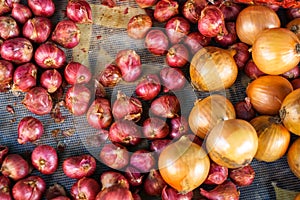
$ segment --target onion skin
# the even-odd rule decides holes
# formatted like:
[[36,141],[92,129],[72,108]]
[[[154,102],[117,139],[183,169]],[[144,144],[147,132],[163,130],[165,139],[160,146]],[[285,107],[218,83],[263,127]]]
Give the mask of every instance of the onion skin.
[[159,155],[163,149],[169,145],[172,141],[173,140],[167,139],[156,139],[152,141],[151,142],[150,147],[149,147],[151,151],[156,152],[157,155]]
[[88,24],[92,23],[92,13],[90,5],[87,1],[83,0],[69,0],[66,9],[66,13],[67,17],[76,23],[83,24]]
[[279,111],[282,103],[284,99],[289,93],[293,91],[293,88],[290,82],[286,79],[280,76],[273,75],[265,75],[267,76],[262,76],[256,79],[249,84],[246,89],[246,93],[249,98],[251,103],[253,107],[258,113],[266,115],[276,115]]
[[188,121],[189,123],[190,128],[194,134],[198,136],[203,139],[206,137],[206,136],[211,130],[215,126],[220,122],[224,120],[233,119],[236,117],[235,111],[234,107],[230,101],[224,96],[216,94],[213,94],[201,100],[196,101],[189,115]]
[[256,111],[253,108],[249,98],[247,96],[244,101],[240,101],[234,105],[235,110],[236,114],[236,118],[238,119],[242,119],[248,121],[252,120],[256,115]]
[[2,175],[3,175],[10,178],[15,181],[19,180],[27,176],[30,172],[30,170],[28,162],[21,156],[17,154],[8,154],[3,161],[1,168]]
[[146,34],[145,41],[145,46],[148,50],[151,53],[158,56],[164,55],[167,53],[169,45],[169,40],[166,34],[161,30],[157,29],[158,30],[155,29],[151,30]]
[[38,16],[49,17],[53,15],[55,11],[55,5],[52,0],[28,0],[28,5],[30,8],[34,15]]
[[185,116],[181,116],[173,118],[170,121],[170,130],[169,137],[173,139],[177,139],[181,137],[183,135],[188,133],[189,131],[189,126],[188,121]]
[[[273,28],[277,28],[281,26],[280,20],[276,12],[266,6],[256,5],[252,5],[254,6],[249,6],[245,8],[241,11],[237,17],[236,24],[237,29],[236,27],[237,34],[240,40],[245,43],[252,46],[256,38],[260,32],[266,29]],[[269,65],[272,66],[274,65]]]
[[165,118],[173,118],[177,116],[180,109],[180,103],[176,96],[166,94],[166,95],[161,96],[152,101],[150,108],[151,113],[152,113],[157,116]]
[[198,21],[201,15],[201,11],[204,9],[208,2],[205,0],[187,0],[184,4],[181,11],[183,16],[191,23],[196,24]]
[[145,14],[140,14],[132,17],[129,21],[127,25],[127,32],[128,36],[134,39],[142,39],[146,36],[147,32],[151,29],[152,25],[153,25],[151,17]]
[[261,76],[266,75],[265,73],[258,69],[258,68],[255,63],[254,63],[252,59],[250,59],[246,64],[244,68],[244,71],[247,76],[251,79],[256,79]]
[[9,90],[11,86],[10,86],[13,79],[14,68],[13,64],[9,61],[4,60],[0,60],[0,92],[5,92]]
[[125,176],[128,181],[131,187],[132,186],[138,186],[144,183],[143,182],[143,181],[145,174],[140,172],[140,170],[138,170],[138,169],[134,167],[129,165],[130,166],[127,166],[124,172],[125,174]]
[[284,156],[288,148],[290,141],[290,134],[288,130],[279,122],[278,123],[279,119],[274,118],[270,116],[257,116],[257,117],[251,120],[250,122],[252,125],[256,130],[258,137],[258,148],[255,157],[258,160],[268,162],[273,162],[279,159]]
[[60,73],[56,70],[55,69],[51,69],[43,72],[40,78],[41,87],[42,85],[46,90],[47,88],[48,93],[53,93],[61,86],[62,82],[62,77]]
[[15,91],[19,91],[26,92],[30,90],[32,88],[36,86],[37,80],[37,66],[32,63],[26,63],[21,65],[20,65],[15,69],[13,77],[13,83],[12,90]]
[[176,44],[172,46],[171,46],[166,55],[166,63],[171,67],[176,67],[181,68],[185,66],[188,63],[189,59],[189,52],[185,45],[183,44]]
[[45,17],[35,17],[26,21],[24,25],[23,26],[22,32],[23,36],[27,38],[36,43],[42,43],[46,41],[50,35],[52,30],[52,25],[51,20]]
[[19,3],[14,3],[12,8],[11,15],[15,20],[21,24],[23,24],[29,19],[32,17],[32,13],[29,7],[23,4]]
[[28,177],[18,181],[13,187],[12,190],[12,194],[15,200],[38,200],[42,198],[42,196],[46,189],[46,184],[44,180],[41,177],[37,176],[30,176]]
[[161,84],[158,75],[154,74],[147,74],[147,75],[143,77],[139,83],[137,85],[135,89],[135,94],[136,92],[137,97],[147,101],[150,100],[154,99],[160,92],[161,90]]
[[238,200],[240,195],[235,184],[230,181],[225,181],[223,184],[219,185],[215,188],[213,190],[207,191],[202,188],[200,188],[200,194],[205,197],[209,199],[213,199],[215,200],[219,199]]
[[187,36],[190,31],[190,23],[185,18],[181,17],[172,17],[171,19],[166,22],[165,27],[166,35],[167,35],[169,40],[172,44],[176,44],[180,42],[183,38]]
[[226,89],[233,85],[237,77],[238,73],[238,69],[233,57],[229,51],[216,47],[211,46],[207,46],[199,50],[193,57],[191,61],[190,67],[190,71],[191,81],[193,86],[196,90],[203,91],[214,91]]
[[[46,200],[47,199],[51,199],[51,200],[57,197],[66,197],[67,194],[66,193],[65,188],[61,185],[57,183],[54,183],[54,184],[48,187],[45,193]],[[67,200],[65,199],[60,199],[63,200]]]
[[113,187],[111,186],[117,185],[121,186],[125,188],[129,189],[129,183],[127,179],[119,172],[113,171],[104,171],[100,176],[100,181],[102,186],[102,190],[106,188]]
[[[258,36],[253,44],[252,49],[252,57],[254,62],[261,71],[267,74],[272,75],[277,75],[282,74],[290,70],[296,66],[300,62],[299,50],[300,42],[298,38],[294,33],[289,30],[285,28],[274,28],[270,29],[267,29],[261,32]],[[272,40],[267,40],[267,38],[272,38]],[[283,37],[286,40],[282,40]]]
[[0,33],[0,37],[4,39],[5,40],[19,36],[20,32],[20,29],[17,23],[12,17],[6,16],[0,16],[0,28],[1,32]]
[[11,182],[9,178],[2,175],[0,177],[0,199],[5,200],[12,200],[11,191]]
[[0,47],[0,54],[3,59],[14,62],[14,63],[19,64],[25,63],[30,61],[33,55],[33,48],[32,44],[28,39],[20,37],[16,37],[18,38],[12,38],[4,41]]
[[296,177],[300,178],[300,161],[299,157],[300,151],[300,138],[297,138],[291,145],[287,153],[287,160],[289,167],[292,172]]
[[4,158],[8,155],[9,149],[7,146],[0,145],[0,165],[2,165]]
[[219,35],[217,35],[214,39],[218,44],[224,48],[234,44],[235,43],[236,43],[238,38],[237,37],[236,30],[236,26],[235,22],[225,22],[225,26],[227,31],[227,34]]
[[43,123],[39,120],[31,116],[28,116],[21,119],[18,125],[18,138],[17,140],[19,144],[24,144],[27,142],[33,142],[41,138],[44,133],[44,127]]
[[209,45],[211,41],[211,37],[207,37],[203,35],[199,32],[198,31],[196,32],[192,32],[187,35],[188,36],[184,38],[184,41],[183,41],[187,48],[189,49],[190,55],[193,55],[203,47]]
[[174,16],[178,14],[179,12],[179,4],[177,1],[171,0],[159,0],[156,4],[154,11],[154,18],[159,22],[165,22],[170,19]]
[[149,173],[145,180],[144,181],[143,190],[144,188],[145,193],[151,196],[159,196],[161,195],[163,190],[166,185],[165,181],[164,181],[159,172],[159,170],[152,169]]
[[294,90],[298,89],[299,87],[300,89],[300,78],[297,78],[293,80],[292,79],[291,83],[293,87]]
[[[169,67],[165,67],[160,70],[160,76],[162,84],[163,88],[164,87],[163,91],[165,92],[172,91],[176,91],[183,89],[187,82],[184,73],[180,70],[182,69]],[[174,81],[175,80],[177,81]]]
[[126,148],[121,145],[116,143],[116,144],[110,143],[112,144],[105,144],[101,150],[99,155],[101,162],[102,162],[109,167],[114,169],[119,170],[125,167],[129,162],[129,153]]
[[70,192],[73,199],[87,199],[87,200],[91,199],[95,199],[95,198],[100,191],[101,189],[99,183],[95,180],[91,178],[83,177],[75,182],[72,186]]
[[255,155],[258,148],[258,137],[256,131],[252,125],[248,122],[244,120],[236,119],[229,119],[219,123],[211,130],[206,139],[206,148],[210,157],[213,161],[219,165],[229,168],[236,168],[244,166],[250,163],[253,159]]
[[250,53],[248,49],[249,49],[248,45],[244,43],[240,42],[238,42],[228,47],[231,49],[235,49],[236,50],[236,54],[233,57],[236,63],[239,70],[242,70],[246,64],[250,57]]
[[52,147],[48,145],[40,145],[36,147],[35,148],[31,155],[31,162],[33,166],[43,174],[52,174],[57,170],[58,166],[58,156],[56,150]]
[[148,1],[142,0],[135,0],[136,4],[141,8],[146,8],[154,6],[157,2],[157,0],[146,0]]
[[[206,152],[202,148],[202,147],[190,141],[191,140],[183,135],[179,140],[169,145],[163,149],[159,156],[158,163],[158,167],[161,175],[167,184],[176,189],[180,193],[184,194],[190,192],[202,184],[205,180],[209,172],[210,165],[210,161],[208,157]],[[197,179],[194,178],[197,177]]]
[[102,71],[101,71],[97,77],[97,80],[105,87],[113,87],[117,85],[122,79],[122,77],[120,69],[114,64],[110,64],[106,66],[105,67]]
[[299,101],[300,93],[300,89],[296,89],[285,97],[282,103],[279,113],[282,120],[283,125],[291,132],[294,134],[299,135],[300,135],[300,128],[299,123],[300,123],[299,119],[300,106]]
[[148,139],[158,139],[165,138],[169,133],[169,127],[167,123],[159,118],[153,117],[146,119],[143,123],[143,129],[142,127],[143,133],[143,135]]

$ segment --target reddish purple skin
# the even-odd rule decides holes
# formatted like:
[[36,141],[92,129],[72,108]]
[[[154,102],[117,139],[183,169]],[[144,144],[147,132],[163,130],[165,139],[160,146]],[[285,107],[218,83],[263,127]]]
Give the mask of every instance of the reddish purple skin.
[[209,45],[211,41],[211,37],[207,37],[203,35],[198,31],[194,32],[192,32],[187,35],[188,36],[184,38],[184,44],[186,45],[190,52],[190,55],[193,55],[202,48]]
[[154,11],[154,19],[158,21],[159,22],[165,22],[172,18],[174,16],[178,14],[179,12],[179,4],[177,1],[173,0],[159,0],[156,4]]
[[106,171],[102,173],[100,177],[100,181],[102,186],[102,189],[110,187],[114,185],[122,185],[122,187],[129,189],[130,186],[128,181],[125,177],[124,175],[119,172],[113,171]]
[[62,84],[62,77],[60,73],[58,71],[54,69],[50,69],[43,72],[40,78],[40,82],[43,87],[50,93],[52,93],[56,91]]
[[182,17],[174,17],[167,21],[167,22],[165,26],[166,35],[168,36],[169,40],[172,44],[176,44],[180,42],[185,36],[187,36],[190,31],[190,24],[188,20]]
[[5,40],[16,37],[20,35],[20,29],[16,21],[12,17],[6,16],[0,16],[0,38],[3,38]]
[[91,81],[92,75],[90,69],[84,65],[78,62],[77,62],[72,61],[68,63],[64,70],[64,76],[67,82],[72,85],[77,84],[84,84],[89,83],[90,79]]
[[[13,79],[14,67],[12,63],[8,61],[4,60],[0,60],[0,92],[5,92],[10,89],[10,85]],[[1,45],[0,43],[0,47],[1,49]]]
[[145,46],[148,50],[151,53],[158,56],[164,55],[167,53],[169,46],[169,41],[167,36],[162,30],[156,29],[158,30],[153,29],[148,32],[145,38]]
[[142,132],[143,130],[143,135],[147,138],[152,140],[155,139],[160,139],[165,138],[169,133],[169,129],[170,131],[168,124],[163,120],[159,118],[153,117],[149,118],[147,118],[143,123]]
[[1,171],[3,175],[12,179],[16,181],[21,179],[25,177],[29,174],[30,168],[29,170],[29,165],[28,163],[24,158],[17,154],[8,154],[3,161],[1,168]]
[[128,150],[124,147],[118,144],[114,144],[110,143],[112,144],[105,144],[101,150],[99,156],[102,162],[109,167],[115,169],[121,169],[126,166],[129,162],[129,154]]
[[202,188],[200,188],[200,194],[209,199],[215,199],[213,200],[222,199],[238,200],[239,198],[239,193],[235,184],[232,182],[228,180],[226,181],[220,185],[209,191],[207,191]]
[[148,74],[138,83],[135,89],[135,92],[138,97],[144,100],[151,100],[153,99],[160,93],[161,89],[160,79],[159,79],[158,75],[154,74]]
[[46,184],[44,180],[41,177],[37,176],[30,176],[28,177],[20,180],[13,186],[12,190],[12,194],[15,200],[39,200],[43,197],[42,196],[46,189]]
[[114,64],[110,64],[106,66],[103,71],[100,72],[98,77],[97,78],[98,81],[105,87],[113,87],[119,83],[122,79],[122,75],[120,69]]
[[209,175],[208,173],[207,179],[203,182],[206,184],[215,184],[219,185],[221,184],[227,179],[228,175],[228,168],[221,166],[213,162],[212,162],[210,166]]
[[92,13],[90,5],[87,1],[83,0],[71,0],[70,2],[69,0],[66,9],[66,13],[67,17],[76,23],[92,23]]
[[38,145],[33,151],[31,155],[31,161],[33,166],[43,174],[48,174],[46,175],[52,174],[57,170],[58,164],[58,156],[56,150],[52,147],[48,145]]
[[26,92],[32,88],[36,86],[37,82],[37,72],[38,70],[36,66],[32,63],[24,63],[26,64],[19,65],[15,70],[13,76],[13,85],[12,89],[16,91],[19,91]]
[[19,144],[24,144],[27,142],[33,142],[41,138],[44,133],[44,126],[42,122],[38,119],[35,118],[31,116],[27,116],[27,117],[22,118],[18,125],[18,136],[17,140]]
[[3,200],[12,200],[11,191],[11,182],[9,178],[2,175],[0,177],[0,199]]
[[230,169],[229,176],[234,183],[239,186],[248,186],[252,184],[254,180],[255,176],[255,172],[253,168],[249,165],[243,167],[231,170]]
[[55,11],[55,5],[53,1],[51,0],[28,0],[28,5],[33,13],[34,15],[38,16],[49,17],[53,15]]
[[145,175],[142,173],[141,172],[141,171],[134,167],[129,165],[129,166],[126,167],[125,172],[125,177],[126,177],[128,181],[131,186],[138,186],[142,184],[143,184],[143,180]]
[[70,192],[71,196],[75,199],[84,199],[82,198],[89,199],[95,199],[97,195],[100,191],[101,189],[99,183],[95,180],[91,178],[89,178],[83,177],[75,182],[72,186]]
[[193,197],[193,193],[192,191],[185,194],[178,193],[178,191],[173,188],[169,186],[165,186],[163,189],[161,197],[162,197],[162,200],[174,200],[172,199],[181,200],[191,200]]
[[150,111],[157,116],[165,118],[173,118],[177,116],[180,109],[180,105],[179,101],[176,96],[166,94],[157,98],[153,101],[152,102],[150,107]]
[[[164,86],[164,92],[173,91],[177,91],[181,89],[183,89],[186,84],[187,81],[184,74],[181,69],[177,68],[165,67],[161,69],[160,73],[160,77],[162,82],[162,86]],[[175,80],[177,81],[174,81]]]
[[143,149],[136,150],[138,151],[133,152],[130,158],[130,165],[145,173],[148,172],[155,167],[156,161],[153,153],[147,150]]
[[52,25],[51,20],[45,17],[35,17],[26,21],[24,25],[23,26],[22,32],[23,36],[27,38],[36,43],[42,43],[46,41],[49,37],[51,33],[52,29]]
[[12,8],[11,15],[15,20],[21,24],[24,24],[26,21],[32,17],[32,13],[29,7],[23,4],[19,3],[14,3]]
[[164,188],[167,184],[164,180],[159,172],[159,170],[156,170],[152,169],[144,181],[143,190],[144,188],[145,193],[151,196],[161,196],[162,192]]
[[166,63],[171,67],[176,67],[181,68],[185,66],[188,63],[189,59],[189,52],[187,48],[184,44],[175,44],[169,49],[167,54],[166,57]]

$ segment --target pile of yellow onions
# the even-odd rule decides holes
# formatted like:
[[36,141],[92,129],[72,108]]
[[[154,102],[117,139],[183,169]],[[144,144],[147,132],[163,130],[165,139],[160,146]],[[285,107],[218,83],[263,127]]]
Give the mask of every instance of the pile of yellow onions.
[[258,160],[268,162],[272,162],[277,160],[281,158],[286,152],[288,148],[290,140],[290,132],[280,123],[280,119],[275,117],[269,116],[258,116],[250,121],[250,122],[255,129],[257,133],[258,137],[258,148],[255,157]]
[[202,148],[202,147],[193,142],[186,136],[182,136],[179,140],[169,145],[160,153],[158,163],[159,170],[161,175],[166,182],[180,193],[184,194],[189,192],[193,190],[199,186],[204,182],[208,175],[210,167],[210,162],[209,158],[206,153]]
[[292,84],[285,78],[281,76],[275,75],[274,76],[270,75],[265,75],[267,76],[262,76],[256,79],[249,84],[246,90],[246,93],[249,98],[251,103],[253,107],[258,113],[266,115],[274,115],[278,114],[282,103],[284,99],[289,93],[293,91]]
[[194,105],[191,111],[190,112],[188,120],[190,128],[194,134],[195,134],[201,138],[204,139],[209,132],[215,125],[221,121],[229,119],[233,119],[236,117],[234,107],[232,104],[225,96],[216,94],[213,94],[201,100],[197,100]]
[[233,85],[237,77],[238,73],[238,69],[234,59],[233,60],[233,55],[236,53],[235,50],[227,50],[220,48],[212,46],[207,46],[199,50],[193,57],[191,61],[190,68],[190,72],[191,82],[193,86],[196,90],[203,91],[216,91],[226,89]]

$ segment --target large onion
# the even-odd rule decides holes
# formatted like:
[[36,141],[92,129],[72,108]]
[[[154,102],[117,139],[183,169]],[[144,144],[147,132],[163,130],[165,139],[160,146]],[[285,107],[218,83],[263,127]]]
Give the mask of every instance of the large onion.
[[200,138],[204,139],[210,130],[218,123],[223,120],[232,119],[236,118],[234,106],[232,104],[226,97],[221,95],[213,94],[201,100],[197,100],[194,105],[189,115],[189,120],[188,118],[189,125],[193,133],[200,137]]
[[261,32],[257,37],[252,47],[252,57],[254,62],[261,71],[267,74],[273,75],[277,75],[285,73],[293,68],[299,63],[300,59],[300,42],[297,36],[291,31],[285,28],[271,28],[273,29],[268,29]]
[[290,140],[290,134],[288,130],[282,125],[278,119],[279,118],[268,116],[259,116],[249,121],[256,130],[258,137],[258,148],[255,157],[258,160],[268,162],[272,162],[277,160],[281,158],[286,152],[288,148]]
[[214,91],[219,90],[226,89],[232,86],[236,79],[237,78],[238,70],[237,66],[233,58],[233,54],[235,53],[235,50],[230,51],[226,50],[216,47],[208,46],[201,49],[196,53],[192,59],[190,66],[190,73],[192,85],[198,90],[203,91]]
[[291,132],[297,135],[300,135],[300,89],[297,89],[295,90],[286,96],[282,103],[280,111],[280,115],[283,121],[284,126]]
[[245,43],[252,45],[257,36],[261,31],[265,29],[270,28],[280,27],[280,20],[278,16],[275,11],[274,11],[270,8],[266,6],[256,5],[252,6],[249,6],[242,10],[239,14],[236,21],[236,28],[237,34],[240,40]]
[[258,78],[249,84],[246,90],[246,93],[249,98],[251,103],[253,107],[258,113],[268,115],[273,115],[278,114],[278,112],[284,99],[289,93],[293,91],[293,88],[290,82],[286,79],[280,76],[274,75],[275,76],[269,75],[265,76],[262,76]]
[[202,184],[205,180],[209,172],[210,165],[210,161],[208,157],[206,152],[202,148],[202,147],[190,141],[190,139],[186,136],[182,136],[178,141],[172,143],[162,150],[159,157],[158,164],[159,170],[163,178],[170,186],[174,188],[180,193],[184,194],[189,192],[193,190]]
[[294,174],[296,176],[299,178],[300,178],[300,145],[300,138],[299,138],[295,140],[290,147],[287,154],[287,158],[288,164],[291,170]]
[[208,135],[206,141],[206,147],[210,157],[213,161],[219,165],[229,168],[235,168],[242,167],[250,163],[253,159],[256,153],[258,146],[258,139],[256,131],[252,125],[248,122],[244,120],[238,119],[231,119],[220,122],[216,125],[211,131]]

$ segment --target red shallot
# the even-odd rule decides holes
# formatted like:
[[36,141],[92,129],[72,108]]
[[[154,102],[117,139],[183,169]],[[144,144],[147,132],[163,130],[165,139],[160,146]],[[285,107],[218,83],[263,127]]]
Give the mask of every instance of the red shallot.
[[68,18],[76,23],[92,23],[92,13],[90,5],[87,1],[83,0],[69,0],[66,9],[66,15]]
[[6,16],[0,16],[0,37],[4,39],[5,40],[19,36],[20,32],[20,29],[17,23],[12,17]]
[[109,144],[105,144],[101,150],[99,155],[101,162],[102,162],[109,167],[115,169],[119,170],[125,167],[129,162],[129,153],[127,149],[121,145],[116,143],[116,144],[111,143]]
[[1,173],[5,176],[10,178],[15,181],[19,180],[27,176],[30,172],[30,170],[28,162],[21,156],[17,154],[8,154],[3,161],[1,168]]
[[51,69],[44,71],[41,75],[40,80],[41,86],[43,86],[49,93],[53,93],[61,86],[62,82],[62,77],[60,73],[55,69]]
[[39,200],[43,197],[42,196],[46,189],[46,184],[44,180],[41,177],[37,176],[30,176],[21,180],[20,180],[13,186],[12,191],[13,198],[16,200]]
[[161,89],[160,80],[158,76],[159,75],[153,74],[146,74],[137,85],[135,89],[135,94],[136,92],[137,97],[147,101],[147,100],[151,100],[155,98],[160,92]]
[[82,64],[78,62],[70,61],[66,66],[64,70],[64,77],[68,83],[72,85],[77,84],[84,84],[88,83],[91,79],[92,78],[92,74],[89,68]]
[[17,140],[19,144],[24,144],[27,142],[33,142],[39,139],[44,133],[44,127],[43,123],[39,120],[31,116],[28,116],[21,119],[18,125],[18,136]]
[[21,24],[23,24],[29,19],[32,17],[32,13],[29,7],[26,5],[19,3],[13,3],[12,8],[11,15],[15,20]]
[[53,1],[51,0],[28,0],[28,5],[35,16],[38,16],[49,17],[53,15],[55,11],[55,5]]

